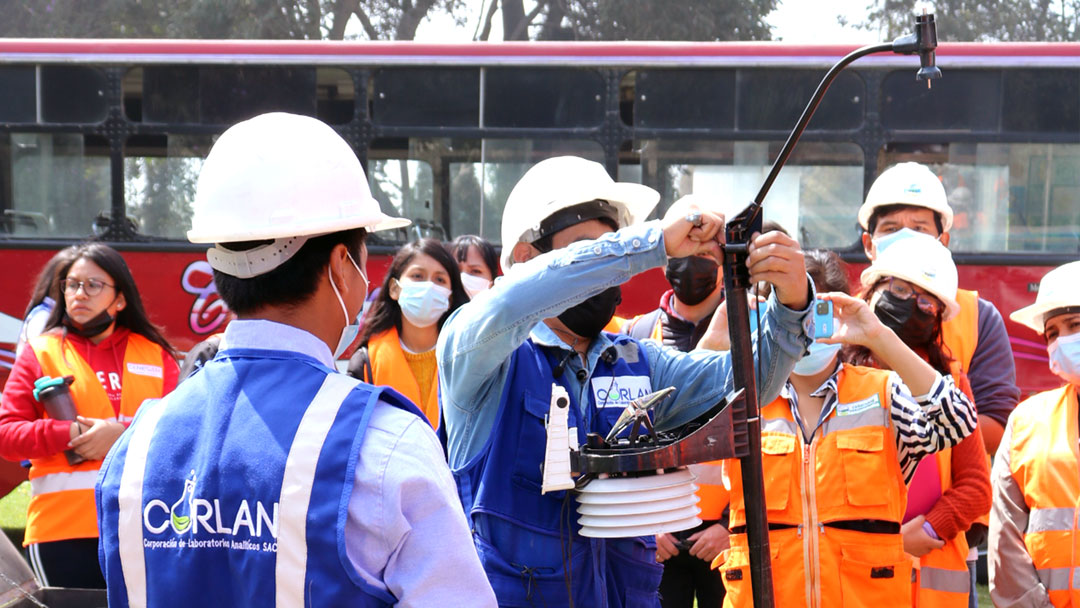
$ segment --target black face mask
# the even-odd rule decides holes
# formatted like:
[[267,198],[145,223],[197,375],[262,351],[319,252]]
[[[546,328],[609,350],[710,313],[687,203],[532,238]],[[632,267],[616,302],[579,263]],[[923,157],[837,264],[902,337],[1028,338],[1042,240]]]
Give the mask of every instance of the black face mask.
[[70,333],[86,338],[92,338],[106,331],[115,321],[115,317],[111,316],[106,309],[84,324],[80,324],[73,319],[65,312],[61,322],[67,328]]
[[692,306],[700,303],[715,291],[717,283],[717,275],[718,265],[714,260],[699,256],[669,259],[665,272],[666,277],[680,302]]
[[573,332],[578,335],[590,339],[598,335],[609,322],[614,315],[616,307],[621,301],[621,287],[613,286],[566,310],[557,317],[562,322]]
[[918,308],[916,298],[902,299],[888,291],[883,291],[875,306],[874,313],[884,325],[894,331],[901,340],[910,347],[928,345],[933,339],[937,323],[937,316],[928,314]]

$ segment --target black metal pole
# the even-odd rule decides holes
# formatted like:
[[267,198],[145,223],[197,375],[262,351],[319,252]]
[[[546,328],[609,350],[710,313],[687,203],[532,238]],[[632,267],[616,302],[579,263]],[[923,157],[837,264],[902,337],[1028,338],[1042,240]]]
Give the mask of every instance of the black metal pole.
[[[728,320],[734,383],[736,388],[745,390],[745,410],[740,412],[733,411],[733,416],[741,418],[745,415],[747,436],[747,453],[739,458],[744,498],[752,590],[755,608],[772,608],[774,604],[770,553],[761,452],[761,432],[760,413],[754,369],[754,361],[749,326],[749,311],[747,306],[728,305]],[[750,278],[747,264],[749,236],[761,229],[760,206],[751,206],[745,213],[726,225],[723,267],[725,301],[737,303],[746,302]]]

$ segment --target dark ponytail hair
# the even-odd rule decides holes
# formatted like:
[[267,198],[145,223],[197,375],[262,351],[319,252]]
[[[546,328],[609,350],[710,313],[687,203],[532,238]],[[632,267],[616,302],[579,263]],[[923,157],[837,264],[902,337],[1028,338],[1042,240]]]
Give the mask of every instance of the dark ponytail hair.
[[402,274],[416,255],[423,254],[435,259],[449,275],[451,292],[448,310],[440,318],[437,323],[439,331],[450,314],[469,300],[462,284],[458,265],[450,251],[440,240],[425,238],[406,244],[400,248],[393,259],[382,284],[381,288],[364,320],[359,342],[360,346],[366,346],[372,336],[379,334],[393,327],[400,333],[402,326],[402,312],[397,302],[390,297],[391,280],[399,280]]
[[[57,269],[57,285],[66,278],[75,262],[81,259],[88,259],[107,273],[114,285],[117,293],[123,294],[126,304],[124,308],[117,313],[116,324],[142,336],[160,346],[175,359],[176,353],[157,327],[150,322],[147,316],[140,296],[128,266],[119,252],[104,244],[97,242],[87,242],[71,247],[71,256],[63,261]],[[45,331],[61,326],[61,322],[66,313],[66,300],[62,292],[56,300],[56,305],[46,322]]]
[[31,311],[48,297],[52,298],[56,303],[61,300],[59,285],[61,279],[58,275],[60,268],[75,261],[73,256],[77,246],[69,246],[56,253],[41,270],[36,280],[33,292],[24,313],[24,318],[29,316]]

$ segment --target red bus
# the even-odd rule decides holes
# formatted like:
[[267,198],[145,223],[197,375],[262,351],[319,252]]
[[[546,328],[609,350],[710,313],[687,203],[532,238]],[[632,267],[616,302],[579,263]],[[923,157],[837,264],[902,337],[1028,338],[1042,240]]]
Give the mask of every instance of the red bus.
[[[852,47],[746,43],[513,43],[441,44],[346,42],[67,40],[0,39],[0,254],[5,279],[0,294],[0,382],[12,364],[17,329],[36,273],[55,250],[91,236],[102,239],[125,253],[152,317],[182,351],[224,326],[227,310],[215,292],[203,249],[185,240],[197,171],[215,137],[232,123],[264,111],[281,110],[313,115],[333,125],[354,147],[385,210],[414,219],[413,227],[380,236],[372,248],[373,280],[378,281],[395,246],[417,237],[477,234],[498,243],[501,208],[511,187],[532,163],[556,154],[574,154],[601,161],[619,180],[644,182],[663,193],[660,214],[676,197],[697,189],[731,201],[750,200],[823,72]],[[829,247],[864,265],[855,213],[877,172],[898,161],[915,160],[932,166],[944,183],[957,216],[952,242],[962,284],[993,301],[1004,315],[1033,301],[1039,280],[1049,268],[1078,258],[1080,236],[1080,44],[942,44],[937,57],[945,76],[930,91],[914,82],[915,61],[911,57],[877,56],[862,60],[839,76],[769,196],[764,211],[810,247]],[[1043,342],[1031,332],[1007,320],[1024,394],[1059,384],[1048,370]],[[624,289],[623,316],[652,309],[666,286],[661,272],[652,270]]]

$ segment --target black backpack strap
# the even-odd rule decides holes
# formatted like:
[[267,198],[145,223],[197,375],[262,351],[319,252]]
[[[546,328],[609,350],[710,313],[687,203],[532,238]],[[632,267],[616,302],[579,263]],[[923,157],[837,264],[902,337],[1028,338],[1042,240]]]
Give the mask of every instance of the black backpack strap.
[[351,357],[347,369],[347,375],[353,377],[369,384],[373,384],[373,372],[367,347],[366,345],[358,348]]

